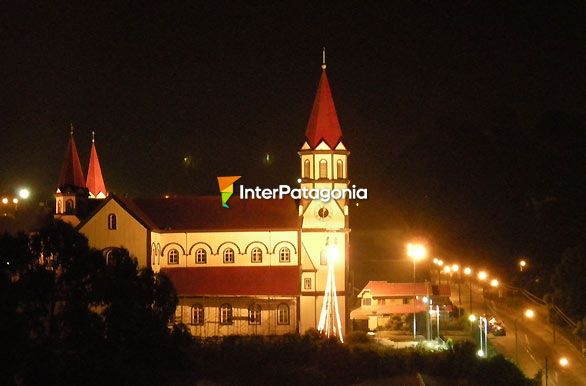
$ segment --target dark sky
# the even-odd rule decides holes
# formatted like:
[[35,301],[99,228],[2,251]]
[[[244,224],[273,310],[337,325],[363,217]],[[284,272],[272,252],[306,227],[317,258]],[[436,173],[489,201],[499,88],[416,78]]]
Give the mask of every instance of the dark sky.
[[[173,5],[162,2],[119,2],[90,5],[44,2],[13,7],[0,16],[2,64],[0,78],[0,191],[8,193],[21,184],[33,187],[37,199],[49,198],[56,184],[71,121],[75,126],[83,167],[87,167],[91,130],[95,130],[104,175],[109,190],[132,195],[215,193],[215,175],[243,174],[247,184],[273,185],[293,182],[299,174],[298,155],[320,73],[321,46],[327,46],[328,73],[347,146],[351,149],[350,174],[356,184],[370,188],[371,199],[356,217],[358,226],[404,226],[444,239],[447,245],[475,243],[480,229],[490,229],[480,242],[488,245],[516,238],[525,224],[513,220],[533,197],[540,203],[557,181],[540,190],[538,172],[528,178],[526,172],[567,145],[583,145],[586,92],[586,44],[584,22],[586,6],[583,2],[362,2],[277,2],[277,6],[251,2],[192,1]],[[541,149],[540,144],[557,140],[560,126],[564,131],[561,147]],[[274,160],[268,165],[261,161],[267,152]],[[575,169],[562,162],[561,170]],[[528,181],[529,189],[518,186]]]

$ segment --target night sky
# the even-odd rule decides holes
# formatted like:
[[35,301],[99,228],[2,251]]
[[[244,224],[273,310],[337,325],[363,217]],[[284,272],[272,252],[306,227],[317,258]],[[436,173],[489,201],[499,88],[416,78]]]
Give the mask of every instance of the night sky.
[[[328,74],[347,147],[351,150],[350,177],[355,184],[369,188],[370,200],[354,210],[353,229],[393,228],[426,236],[449,251],[504,260],[522,253],[550,255],[584,236],[584,181],[583,162],[586,91],[586,5],[582,2],[526,2],[349,2],[335,6],[320,2],[283,2],[270,6],[250,2],[189,2],[181,5],[143,2],[85,5],[35,3],[12,8],[0,16],[2,56],[0,83],[1,114],[0,192],[11,193],[17,185],[31,186],[37,201],[49,199],[55,189],[71,122],[76,127],[75,136],[85,170],[93,129],[96,133],[97,148],[108,189],[133,196],[172,194],[216,194],[215,175],[243,175],[245,185],[293,183],[299,174],[298,155],[320,74],[321,48],[327,46]],[[536,240],[543,234],[555,234],[552,248],[537,252]],[[551,202],[563,202],[544,226],[542,209]]]

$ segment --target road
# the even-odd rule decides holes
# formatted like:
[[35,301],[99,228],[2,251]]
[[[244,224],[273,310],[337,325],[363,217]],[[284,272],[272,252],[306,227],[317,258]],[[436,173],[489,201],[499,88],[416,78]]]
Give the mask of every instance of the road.
[[[495,337],[489,334],[489,341],[495,349],[515,362],[515,319],[517,319],[518,353],[519,367],[529,377],[534,377],[539,370],[545,371],[545,358],[548,357],[548,385],[559,386],[586,386],[586,358],[568,341],[558,333],[554,344],[551,325],[547,324],[547,311],[545,307],[522,301],[520,298],[516,305],[509,305],[516,302],[505,302],[506,293],[501,293],[501,299],[497,296],[492,297],[484,304],[481,288],[473,288],[472,295],[472,311],[477,314],[483,314],[486,308],[488,313],[503,321],[506,327],[507,335]],[[469,288],[467,284],[462,284],[462,303],[465,308],[469,308]],[[529,307],[535,311],[534,319],[528,319],[523,316],[523,311]],[[456,305],[458,302],[458,290],[457,285],[452,285],[452,300]],[[557,363],[561,357],[568,357],[569,365],[564,368]]]

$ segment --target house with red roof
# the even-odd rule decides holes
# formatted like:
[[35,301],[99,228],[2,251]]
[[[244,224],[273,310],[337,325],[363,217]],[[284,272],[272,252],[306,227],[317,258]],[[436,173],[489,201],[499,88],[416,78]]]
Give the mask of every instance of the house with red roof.
[[[305,331],[318,326],[328,279],[328,252],[335,248],[339,257],[334,267],[336,298],[344,332],[350,318],[346,306],[349,239],[349,199],[344,197],[324,202],[318,199],[246,199],[234,196],[230,199],[229,208],[223,208],[220,196],[129,198],[107,193],[93,143],[87,181],[85,185],[72,133],[59,187],[68,187],[78,196],[65,196],[62,189],[57,194],[56,216],[78,216],[77,228],[89,239],[90,245],[103,251],[106,259],[113,248],[127,248],[141,267],[149,267],[168,276],[174,285],[180,299],[174,322],[185,324],[195,336],[219,336],[233,334],[280,334]],[[347,159],[349,152],[342,142],[342,134],[324,64],[315,98],[305,133],[305,139],[299,151],[300,163],[299,188],[316,189],[348,188]],[[86,215],[77,210],[83,202],[93,198],[99,205]]]

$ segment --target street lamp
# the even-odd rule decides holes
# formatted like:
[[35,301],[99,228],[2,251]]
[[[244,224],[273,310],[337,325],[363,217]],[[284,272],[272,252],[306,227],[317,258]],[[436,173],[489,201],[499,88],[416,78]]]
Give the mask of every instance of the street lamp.
[[479,280],[483,281],[487,279],[488,274],[484,271],[480,271],[477,276]]
[[421,244],[417,244],[409,243],[407,246],[407,254],[413,261],[413,339],[416,340],[416,285],[416,262],[419,260],[424,260],[427,256],[427,249],[425,245]]
[[24,200],[28,199],[30,197],[30,193],[29,189],[25,188],[20,188],[18,192],[19,197]]
[[471,313],[473,312],[472,307],[472,286],[471,288],[472,279],[471,281],[472,270],[470,267],[466,267],[463,271],[465,275],[469,277],[469,312]]
[[493,279],[490,281],[490,285],[495,288],[499,286],[499,281],[497,279]]
[[7,197],[3,197],[2,200],[2,204],[6,204],[4,205],[8,204],[9,200]]
[[527,263],[524,259],[523,259],[519,261],[519,267],[521,272],[523,272],[524,268],[526,267]]
[[[514,319],[515,342],[515,360],[517,365],[519,364],[518,355],[518,335],[517,322],[519,318],[520,317],[518,317]],[[522,317],[523,317],[527,319],[533,319],[535,315],[535,312],[531,309],[526,309],[524,312]]]

